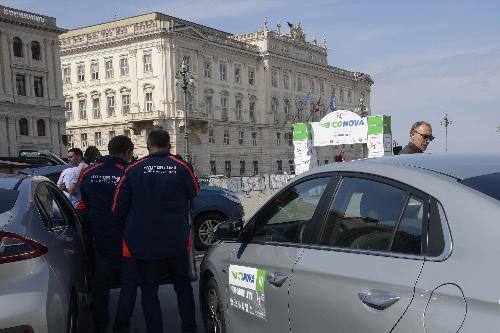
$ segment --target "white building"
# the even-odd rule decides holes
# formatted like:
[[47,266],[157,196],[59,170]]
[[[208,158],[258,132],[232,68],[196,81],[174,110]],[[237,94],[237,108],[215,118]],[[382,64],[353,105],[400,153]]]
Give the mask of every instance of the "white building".
[[63,89],[61,77],[61,71],[58,35],[65,31],[57,27],[55,18],[45,16],[0,6],[0,156],[18,156],[20,149],[48,149],[57,154],[66,156],[66,148],[63,143],[63,136],[65,132],[65,123],[63,103]]
[[[337,94],[337,108],[354,109],[360,96],[364,96],[365,104],[369,106],[372,81],[368,75],[328,66],[326,42],[320,47],[316,41],[307,42],[300,26],[291,26],[287,34],[282,33],[279,24],[273,32],[268,27],[266,22],[263,30],[238,36],[159,13],[152,13],[73,30],[60,36],[61,54],[68,133],[72,145],[85,149],[89,145],[95,145],[105,154],[109,138],[118,134],[128,135],[133,139],[138,156],[147,155],[145,141],[148,131],[154,126],[161,126],[170,132],[173,153],[184,154],[183,120],[184,104],[181,88],[175,86],[175,75],[183,58],[187,60],[195,78],[195,87],[189,92],[187,104],[190,154],[198,175],[214,174],[251,175],[255,173],[288,172],[293,168],[293,150],[290,123],[309,119],[310,111],[305,109],[302,115],[297,115],[298,106],[310,90],[314,102],[321,101],[325,113],[333,95]],[[320,153],[322,165],[325,160],[333,161],[332,149],[324,149]],[[361,157],[361,149],[346,148],[347,157]],[[319,119],[320,113],[314,113],[310,119]]]

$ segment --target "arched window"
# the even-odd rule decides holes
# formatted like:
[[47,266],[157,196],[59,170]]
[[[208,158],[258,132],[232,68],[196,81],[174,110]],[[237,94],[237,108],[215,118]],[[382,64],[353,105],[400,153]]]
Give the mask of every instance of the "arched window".
[[37,132],[38,136],[45,136],[46,134],[45,121],[41,119],[40,118],[37,122]]
[[21,39],[17,37],[14,37],[13,40],[13,48],[14,56],[17,57],[23,57],[23,48]]
[[21,118],[19,121],[20,136],[21,135],[27,136],[29,135],[28,130],[28,122],[26,118]]
[[39,42],[35,41],[32,41],[31,44],[32,59],[37,60],[41,60],[41,50]]

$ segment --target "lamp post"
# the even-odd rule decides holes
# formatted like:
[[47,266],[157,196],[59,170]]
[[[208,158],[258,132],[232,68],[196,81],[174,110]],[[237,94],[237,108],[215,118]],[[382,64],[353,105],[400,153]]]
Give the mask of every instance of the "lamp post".
[[444,113],[444,117],[443,118],[439,123],[445,127],[445,150],[447,153],[447,130],[448,126],[452,124],[454,122],[448,118],[448,114],[446,113]]
[[185,149],[184,153],[185,157],[185,160],[191,163],[189,150],[188,143],[188,122],[187,113],[188,109],[187,102],[187,95],[188,89],[194,87],[194,79],[191,72],[189,70],[189,66],[185,58],[181,62],[180,68],[177,72],[175,76],[175,82],[176,86],[180,86],[183,92],[184,102],[184,131]]
[[361,96],[359,100],[358,106],[356,108],[357,113],[362,117],[366,117],[368,114],[368,107],[364,105],[364,100],[362,96]]

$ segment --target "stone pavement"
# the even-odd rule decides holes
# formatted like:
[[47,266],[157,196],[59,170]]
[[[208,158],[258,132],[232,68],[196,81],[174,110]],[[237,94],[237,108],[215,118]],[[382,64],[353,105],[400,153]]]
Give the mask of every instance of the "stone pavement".
[[249,194],[240,194],[238,195],[244,207],[245,215],[247,221],[263,204],[277,191],[270,190],[266,191],[258,192],[260,191],[249,192]]

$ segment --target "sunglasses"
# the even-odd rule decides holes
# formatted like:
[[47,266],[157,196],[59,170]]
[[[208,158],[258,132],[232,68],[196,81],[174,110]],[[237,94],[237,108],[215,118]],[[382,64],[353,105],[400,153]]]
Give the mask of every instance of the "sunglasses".
[[423,139],[428,141],[432,141],[436,138],[434,136],[427,134],[423,134],[416,131],[414,132],[418,134],[423,138]]

